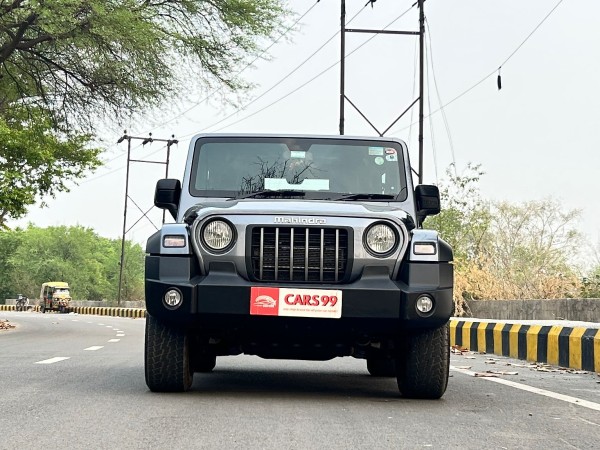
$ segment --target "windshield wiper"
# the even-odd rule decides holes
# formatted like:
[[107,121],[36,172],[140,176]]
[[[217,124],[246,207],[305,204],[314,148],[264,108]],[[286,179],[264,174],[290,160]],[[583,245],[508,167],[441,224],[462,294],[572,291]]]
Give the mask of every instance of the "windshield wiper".
[[396,199],[396,195],[387,194],[369,193],[358,193],[356,194],[348,194],[342,195],[332,199],[335,200],[392,200]]
[[269,189],[242,195],[240,196],[230,198],[229,200],[234,200],[239,199],[259,197],[269,198],[276,197],[284,198],[289,197],[303,197],[307,194],[303,191],[295,190],[274,190]]

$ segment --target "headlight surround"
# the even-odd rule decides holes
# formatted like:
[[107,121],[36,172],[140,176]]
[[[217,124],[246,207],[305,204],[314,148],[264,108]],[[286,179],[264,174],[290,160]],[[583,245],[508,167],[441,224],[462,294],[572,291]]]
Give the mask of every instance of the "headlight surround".
[[203,225],[200,229],[199,237],[204,246],[210,251],[216,253],[222,253],[228,251],[235,243],[236,236],[234,228],[229,222],[222,219],[213,219]]
[[364,243],[367,250],[375,256],[380,257],[388,256],[396,250],[400,241],[398,233],[396,229],[386,223],[379,222],[372,225],[365,231],[364,238]]

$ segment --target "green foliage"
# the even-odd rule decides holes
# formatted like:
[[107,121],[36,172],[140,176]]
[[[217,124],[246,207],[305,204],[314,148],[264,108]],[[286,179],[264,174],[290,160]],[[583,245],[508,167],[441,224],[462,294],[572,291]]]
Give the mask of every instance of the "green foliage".
[[498,274],[504,274],[505,280],[519,286],[523,294],[518,296],[529,295],[545,296],[551,295],[540,290],[542,285],[548,285],[543,281],[550,278],[563,279],[567,282],[561,284],[563,292],[553,294],[562,297],[573,297],[577,293],[568,287],[576,276],[570,263],[580,246],[581,235],[574,227],[580,215],[580,211],[576,210],[563,211],[562,205],[551,199],[544,200],[524,202],[520,204],[510,204],[506,202],[499,202],[494,205],[493,239],[488,250],[493,271]]
[[247,59],[258,53],[260,39],[269,37],[282,28],[282,20],[288,13],[281,0],[111,0],[47,0],[41,1],[16,0],[0,4],[0,112],[9,106],[6,101],[26,100],[27,105],[37,104],[52,112],[57,123],[63,123],[68,120],[72,127],[91,126],[94,116],[112,113],[122,117],[159,104],[181,89],[188,93],[192,85],[206,89],[216,85],[235,91],[246,86],[236,74]]
[[440,192],[442,211],[436,216],[427,218],[424,227],[438,230],[443,238],[452,245],[456,260],[463,260],[475,258],[480,253],[485,242],[486,235],[491,224],[490,205],[481,198],[478,187],[478,182],[484,173],[479,165],[468,164],[463,174],[457,174],[455,168],[452,164],[446,171],[447,180],[440,185]]
[[[0,298],[6,298],[21,293],[33,299],[38,298],[42,283],[50,281],[68,281],[74,299],[97,300],[113,300],[117,298],[121,241],[100,237],[93,230],[79,226],[39,228],[31,225],[24,229],[0,232],[0,251],[6,248],[12,249],[7,255],[1,255],[3,264],[0,270]],[[126,241],[122,296],[123,300],[143,300],[144,266],[144,251],[139,245]]]
[[26,208],[40,199],[67,190],[67,184],[82,177],[85,172],[98,166],[98,150],[89,148],[95,123],[105,117],[128,118],[160,104],[180,92],[190,93],[190,89],[211,89],[216,86],[235,92],[248,86],[236,75],[247,59],[258,54],[260,41],[280,30],[287,13],[282,0],[29,0],[0,1],[0,229],[9,218],[21,218],[26,212]]
[[465,302],[471,299],[569,298],[583,295],[580,282],[572,263],[578,249],[581,236],[575,227],[580,214],[578,210],[564,211],[559,203],[550,199],[513,204],[506,202],[486,202],[481,197],[477,185],[483,173],[479,166],[468,165],[463,175],[458,175],[450,168],[447,172],[448,181],[441,186],[442,211],[438,216],[427,219],[425,226],[437,229],[442,237],[453,246],[455,258],[455,301],[457,311],[466,311],[468,307]]
[[88,148],[90,136],[83,134],[67,134],[54,131],[49,115],[39,109],[15,108],[5,112],[5,116],[0,118],[0,228],[4,227],[7,220],[20,218],[26,214],[26,208],[45,196],[54,196],[57,192],[68,191],[68,182],[81,177],[88,170],[96,168],[100,163],[98,157],[100,149]]

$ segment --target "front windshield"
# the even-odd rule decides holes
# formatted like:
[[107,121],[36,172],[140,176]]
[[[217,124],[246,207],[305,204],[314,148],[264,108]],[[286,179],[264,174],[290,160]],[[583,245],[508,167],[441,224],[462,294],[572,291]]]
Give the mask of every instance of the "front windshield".
[[394,200],[400,201],[406,198],[406,180],[404,176],[401,146],[397,142],[312,138],[282,138],[220,137],[200,139],[196,145],[190,185],[191,194],[197,196],[222,197],[235,197],[265,190],[290,190],[306,192],[306,198],[332,198],[332,194],[384,194]]
[[68,295],[69,295],[69,289],[65,288],[56,288],[54,291],[55,294]]

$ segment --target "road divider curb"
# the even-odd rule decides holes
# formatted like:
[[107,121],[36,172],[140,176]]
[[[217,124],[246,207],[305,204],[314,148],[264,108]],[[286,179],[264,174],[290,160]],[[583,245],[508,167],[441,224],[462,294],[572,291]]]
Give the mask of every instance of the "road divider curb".
[[146,310],[138,308],[130,308],[108,307],[71,307],[68,309],[72,312],[80,314],[102,315],[105,316],[122,317],[135,318],[146,318]]
[[591,371],[600,373],[600,329],[556,325],[548,326],[487,321],[483,322],[453,318],[450,322],[450,335],[451,345],[469,348],[469,350],[530,361],[550,364],[568,368]]
[[[79,314],[98,315],[118,317],[139,318],[146,318],[146,309],[137,308],[102,307],[69,307],[67,311]],[[0,305],[0,311],[16,311],[16,305]],[[40,311],[39,304],[28,309],[38,312]]]

